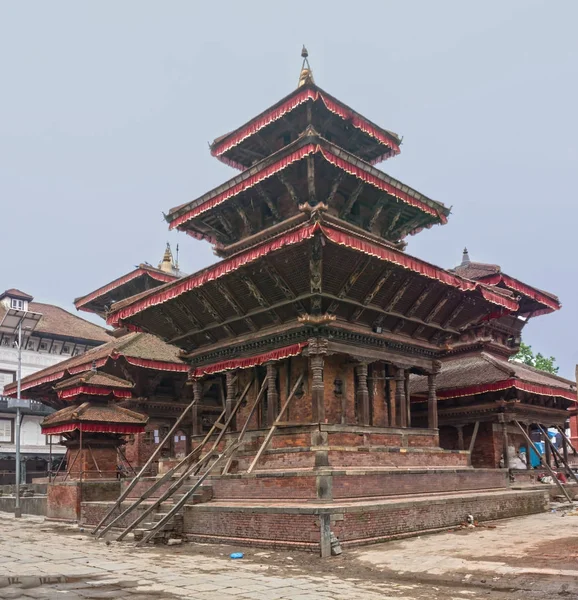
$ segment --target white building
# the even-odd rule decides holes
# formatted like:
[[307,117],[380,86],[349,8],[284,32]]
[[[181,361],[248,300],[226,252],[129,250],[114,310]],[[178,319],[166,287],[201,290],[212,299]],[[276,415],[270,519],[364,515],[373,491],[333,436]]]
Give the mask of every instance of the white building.
[[[22,348],[22,378],[46,367],[51,366],[65,359],[82,353],[111,339],[106,330],[59,307],[33,301],[33,297],[16,289],[9,289],[0,295],[0,322],[10,308],[35,312],[43,314],[37,327],[31,334],[24,333]],[[51,410],[39,402],[32,402],[32,409],[22,409],[21,434],[21,450],[23,462],[23,481],[25,476],[27,481],[34,477],[40,477],[45,474],[50,454],[49,439],[41,434],[40,423]],[[0,400],[0,484],[14,483],[15,449],[15,409],[8,409],[6,400]],[[0,395],[2,395],[5,385],[16,381],[17,363],[18,352],[15,335],[0,334]],[[52,454],[59,457],[66,452],[64,448],[55,443],[52,447]],[[26,398],[25,392],[21,395]]]

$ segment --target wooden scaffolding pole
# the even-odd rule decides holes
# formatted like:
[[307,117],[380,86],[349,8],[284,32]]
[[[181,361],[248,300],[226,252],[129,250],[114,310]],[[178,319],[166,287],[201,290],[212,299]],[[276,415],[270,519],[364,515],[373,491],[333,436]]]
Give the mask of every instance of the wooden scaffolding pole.
[[541,454],[538,449],[532,441],[529,436],[519,422],[514,420],[514,422],[520,430],[522,434],[529,446],[531,446],[534,451],[539,458],[540,461],[547,470],[563,494],[568,500],[568,502],[572,503],[572,500],[564,487],[558,479],[555,473],[550,466],[546,462]]
[[92,531],[92,535],[96,534],[103,525],[117,509],[121,504],[129,495],[150,465],[158,455],[164,445],[170,438],[176,429],[194,405],[198,402],[199,398],[194,398],[190,404],[183,410],[183,412],[173,425],[165,437],[152,454],[136,476],[127,487],[124,492],[121,493],[115,504],[106,514]]
[[303,373],[298,378],[290,393],[282,407],[277,417],[264,440],[255,457],[248,469],[247,473],[251,473],[268,445],[275,431],[279,425],[283,416],[301,383],[303,379]]

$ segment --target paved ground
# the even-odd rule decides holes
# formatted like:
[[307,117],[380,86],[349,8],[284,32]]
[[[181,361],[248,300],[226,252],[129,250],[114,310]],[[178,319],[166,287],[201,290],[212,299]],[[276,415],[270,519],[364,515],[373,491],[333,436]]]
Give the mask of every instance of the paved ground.
[[36,598],[76,600],[90,598],[126,598],[130,600],[188,598],[199,600],[233,599],[246,600],[316,599],[355,600],[456,600],[489,598],[493,600],[566,597],[578,599],[578,519],[560,511],[497,523],[495,528],[480,528],[377,545],[347,552],[341,557],[323,560],[308,554],[247,549],[244,560],[229,560],[229,551],[240,549],[209,545],[187,544],[181,546],[137,548],[128,543],[108,543],[94,540],[87,532],[29,517],[17,521],[10,515],[0,512],[0,598]]

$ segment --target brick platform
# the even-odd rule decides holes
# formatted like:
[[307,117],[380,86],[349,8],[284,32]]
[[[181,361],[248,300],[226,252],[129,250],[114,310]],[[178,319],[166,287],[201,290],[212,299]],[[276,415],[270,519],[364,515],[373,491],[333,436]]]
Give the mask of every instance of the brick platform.
[[185,507],[184,518],[184,530],[191,541],[234,543],[264,547],[289,548],[318,551],[321,543],[321,522],[328,519],[330,529],[345,547],[380,542],[407,536],[443,530],[461,524],[470,513],[480,522],[543,512],[547,508],[548,496],[547,491],[499,491],[480,493],[464,493],[457,495],[432,495],[416,497],[406,500],[395,499],[366,502],[333,503],[314,506],[301,504],[240,502],[236,503],[215,502]]

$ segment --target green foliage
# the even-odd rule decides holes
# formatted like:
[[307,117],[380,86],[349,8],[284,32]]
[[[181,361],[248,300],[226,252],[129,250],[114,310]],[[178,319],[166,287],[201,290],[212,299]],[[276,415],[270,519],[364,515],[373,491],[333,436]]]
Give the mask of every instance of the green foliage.
[[553,357],[545,357],[540,353],[534,354],[531,346],[521,342],[519,352],[509,360],[521,362],[540,370],[554,374],[558,373],[559,367],[555,365],[556,359]]

